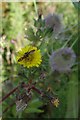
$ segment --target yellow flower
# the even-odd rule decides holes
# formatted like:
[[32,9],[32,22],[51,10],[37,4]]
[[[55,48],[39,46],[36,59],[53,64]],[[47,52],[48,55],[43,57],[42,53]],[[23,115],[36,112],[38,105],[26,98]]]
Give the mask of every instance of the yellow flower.
[[32,46],[27,46],[23,48],[19,51],[18,52],[16,59],[17,59],[17,62],[25,67],[30,68],[31,67],[35,67],[33,66],[39,67],[39,65],[40,65],[42,60],[41,59],[41,55],[40,50],[37,50],[37,48]]
[[57,107],[59,106],[59,101],[57,97],[55,100],[53,98],[51,101],[52,104]]

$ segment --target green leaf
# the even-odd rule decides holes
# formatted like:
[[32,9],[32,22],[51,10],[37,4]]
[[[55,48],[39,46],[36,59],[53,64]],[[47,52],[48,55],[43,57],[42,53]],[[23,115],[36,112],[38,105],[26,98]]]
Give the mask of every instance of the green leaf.
[[80,2],[79,2],[76,0],[75,1],[74,3],[74,0],[72,0],[72,1],[74,5],[77,10],[80,10]]
[[[34,99],[34,100],[30,102],[28,106],[25,110],[26,113],[41,113],[45,111],[39,109],[39,108],[42,104],[41,100],[40,102],[39,99]],[[13,111],[15,111],[15,107],[14,106]],[[23,110],[23,112],[24,112],[24,111]]]
[[31,101],[29,105],[29,106],[37,108],[43,105],[44,104],[40,101],[38,100],[40,99],[36,99],[32,101]]
[[43,105],[44,104],[40,101],[38,100],[40,99],[35,99],[31,101],[25,111],[27,113],[36,113],[34,112],[39,113],[44,112],[44,111],[39,109],[39,107]]
[[35,108],[28,108],[27,110],[26,108],[26,113],[41,113],[45,111]]
[[75,77],[78,75],[73,73],[70,78],[68,89],[67,94],[68,92],[67,97],[67,107],[66,118],[78,118],[78,79]]

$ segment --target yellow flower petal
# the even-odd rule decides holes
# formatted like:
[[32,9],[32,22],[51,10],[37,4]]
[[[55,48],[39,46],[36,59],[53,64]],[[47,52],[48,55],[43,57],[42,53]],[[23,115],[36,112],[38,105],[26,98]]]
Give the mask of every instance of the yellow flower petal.
[[[40,50],[37,50],[37,48],[33,46],[27,46],[23,48],[19,51],[18,50],[18,54],[16,58],[18,63],[24,66],[25,67],[29,68],[30,67],[35,67],[33,66],[39,67],[39,66],[41,63],[42,62]],[[27,53],[26,57],[25,55],[24,57],[25,53]],[[32,50],[33,52],[31,52]],[[33,51],[33,50],[34,50],[35,51]]]

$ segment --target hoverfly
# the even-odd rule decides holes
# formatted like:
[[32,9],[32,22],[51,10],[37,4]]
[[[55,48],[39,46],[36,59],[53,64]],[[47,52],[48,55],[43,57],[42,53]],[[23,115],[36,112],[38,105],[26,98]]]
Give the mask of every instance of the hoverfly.
[[34,53],[35,50],[31,50],[31,51],[25,53],[22,57],[18,59],[18,63],[19,62],[26,58],[31,54]]

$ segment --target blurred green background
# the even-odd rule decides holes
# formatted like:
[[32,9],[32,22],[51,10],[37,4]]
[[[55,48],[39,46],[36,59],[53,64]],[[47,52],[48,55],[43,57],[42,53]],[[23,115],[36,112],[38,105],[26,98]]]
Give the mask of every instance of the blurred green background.
[[[69,74],[59,74],[51,73],[51,70],[49,64],[49,57],[47,53],[51,54],[51,49],[56,50],[59,48],[63,47],[64,45],[69,46],[73,46],[73,48],[75,52],[77,57],[78,57],[78,25],[77,27],[78,21],[78,12],[76,8],[74,6],[72,2],[41,2],[2,2],[4,3],[0,3],[0,6],[2,6],[2,18],[0,21],[0,25],[3,29],[0,29],[0,50],[1,56],[0,54],[1,67],[1,76],[0,83],[2,83],[2,96],[4,96],[9,92],[13,89],[12,88],[16,87],[20,81],[25,81],[27,84],[29,80],[36,81],[37,81],[37,85],[36,85],[40,90],[47,91],[47,88],[50,87],[51,91],[55,93],[58,97],[60,102],[58,107],[57,108],[48,103],[40,98],[41,97],[37,93],[33,92],[33,97],[28,106],[25,110],[21,112],[17,112],[16,109],[16,104],[4,113],[2,115],[3,118],[78,118],[79,115],[78,110],[79,103],[78,90],[78,67],[79,66],[75,65],[72,70]],[[43,18],[49,14],[50,13],[54,13],[61,14],[62,16],[62,22],[64,25],[64,32],[65,36],[63,41],[61,37],[53,41],[49,33],[41,33],[40,31],[39,35],[35,35],[36,31],[36,27],[39,23],[38,18],[38,10],[42,10],[42,16]],[[35,45],[39,48],[40,48],[42,56],[42,63],[39,68],[32,68],[28,69],[21,66],[16,62],[16,52],[27,44],[31,44]],[[3,105],[2,109],[4,112],[4,109],[10,105],[15,98],[15,94],[13,94],[3,102],[2,107]],[[45,78],[42,77],[43,74],[45,74]],[[42,36],[42,41],[40,37],[40,36]]]

